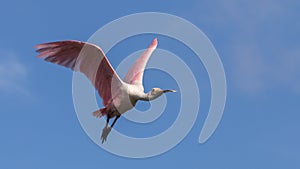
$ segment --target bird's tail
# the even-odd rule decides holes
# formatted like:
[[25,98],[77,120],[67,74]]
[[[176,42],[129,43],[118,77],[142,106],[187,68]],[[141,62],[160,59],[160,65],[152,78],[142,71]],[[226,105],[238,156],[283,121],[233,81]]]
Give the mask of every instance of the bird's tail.
[[105,107],[103,108],[102,108],[98,110],[93,112],[93,116],[98,117],[96,118],[101,118],[103,116],[107,115],[107,108]]

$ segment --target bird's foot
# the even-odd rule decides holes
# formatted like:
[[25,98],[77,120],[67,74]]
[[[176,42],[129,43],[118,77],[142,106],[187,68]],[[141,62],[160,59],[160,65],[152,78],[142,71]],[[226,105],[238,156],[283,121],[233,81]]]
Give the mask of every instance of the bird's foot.
[[107,127],[105,126],[102,131],[101,139],[102,141],[102,145],[107,139],[107,137],[110,132],[112,128],[111,127]]

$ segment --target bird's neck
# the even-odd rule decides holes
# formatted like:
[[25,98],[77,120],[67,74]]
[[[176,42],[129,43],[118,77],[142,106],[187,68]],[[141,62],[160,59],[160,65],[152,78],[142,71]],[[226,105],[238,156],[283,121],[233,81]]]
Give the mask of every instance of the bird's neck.
[[144,93],[140,100],[149,101],[156,99],[158,97],[156,95],[152,95],[150,90],[148,93]]

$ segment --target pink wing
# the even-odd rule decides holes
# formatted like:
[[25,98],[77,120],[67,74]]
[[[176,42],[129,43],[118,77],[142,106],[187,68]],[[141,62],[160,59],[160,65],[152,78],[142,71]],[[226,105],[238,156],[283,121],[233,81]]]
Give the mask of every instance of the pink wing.
[[149,46],[147,50],[138,58],[129,70],[124,79],[124,81],[130,84],[137,84],[142,85],[143,76],[145,67],[151,55],[156,48],[157,46],[157,38],[155,38]]
[[58,42],[53,42],[36,45],[37,50],[35,51],[39,53],[38,58],[43,58],[47,61],[70,68],[75,71],[79,71],[83,73],[87,76],[94,86],[98,91],[99,95],[102,97],[104,106],[110,103],[115,93],[120,91],[118,90],[122,84],[122,80],[118,76],[107,59],[101,48],[93,44],[77,41],[62,41]]

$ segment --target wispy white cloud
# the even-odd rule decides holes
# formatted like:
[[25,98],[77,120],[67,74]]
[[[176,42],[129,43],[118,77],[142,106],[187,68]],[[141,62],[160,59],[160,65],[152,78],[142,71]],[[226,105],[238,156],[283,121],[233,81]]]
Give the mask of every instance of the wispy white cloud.
[[[273,56],[269,56],[255,45],[251,45],[237,45],[238,48],[234,54],[232,58],[233,67],[232,72],[236,85],[243,91],[250,94],[260,94],[261,92],[275,90],[288,90],[292,92],[300,93],[300,68],[300,49],[291,49],[291,51],[285,51],[279,52]],[[276,46],[273,47],[276,48]]]
[[[200,10],[201,6],[205,6],[205,15],[199,16],[197,21],[213,30],[217,41],[221,39],[223,43],[217,45],[222,48],[217,49],[227,56],[221,56],[222,59],[229,59],[230,66],[224,66],[228,68],[227,76],[231,77],[236,88],[245,93],[252,94],[258,94],[270,90],[286,90],[300,93],[300,82],[299,78],[300,72],[300,54],[299,43],[293,39],[286,38],[285,33],[297,30],[290,25],[285,24],[293,24],[286,21],[290,20],[290,10],[287,6],[293,6],[287,2],[267,0],[245,1],[232,0],[226,1],[219,1],[207,4],[200,3],[195,5],[195,9]],[[196,11],[191,10],[190,13],[195,15]],[[297,43],[291,46],[290,43]],[[298,23],[298,28],[300,28]]]
[[28,70],[16,56],[15,54],[7,52],[0,51],[0,93],[13,94],[31,95],[30,94],[30,93],[25,86],[26,86],[28,75]]
[[296,49],[293,49],[290,51],[284,53],[281,57],[277,59],[276,64],[277,65],[272,66],[272,70],[270,70],[272,74],[276,76],[277,77],[275,77],[278,83],[284,86],[289,88],[291,90],[300,93],[300,48]]
[[233,50],[232,63],[231,75],[234,77],[235,83],[238,87],[240,89],[250,94],[253,93],[264,90],[266,84],[265,83],[265,76],[268,72],[268,68],[266,66],[265,68],[265,63],[261,56],[260,50],[255,47],[256,46],[242,45],[238,45],[236,49],[238,50],[234,51]]

